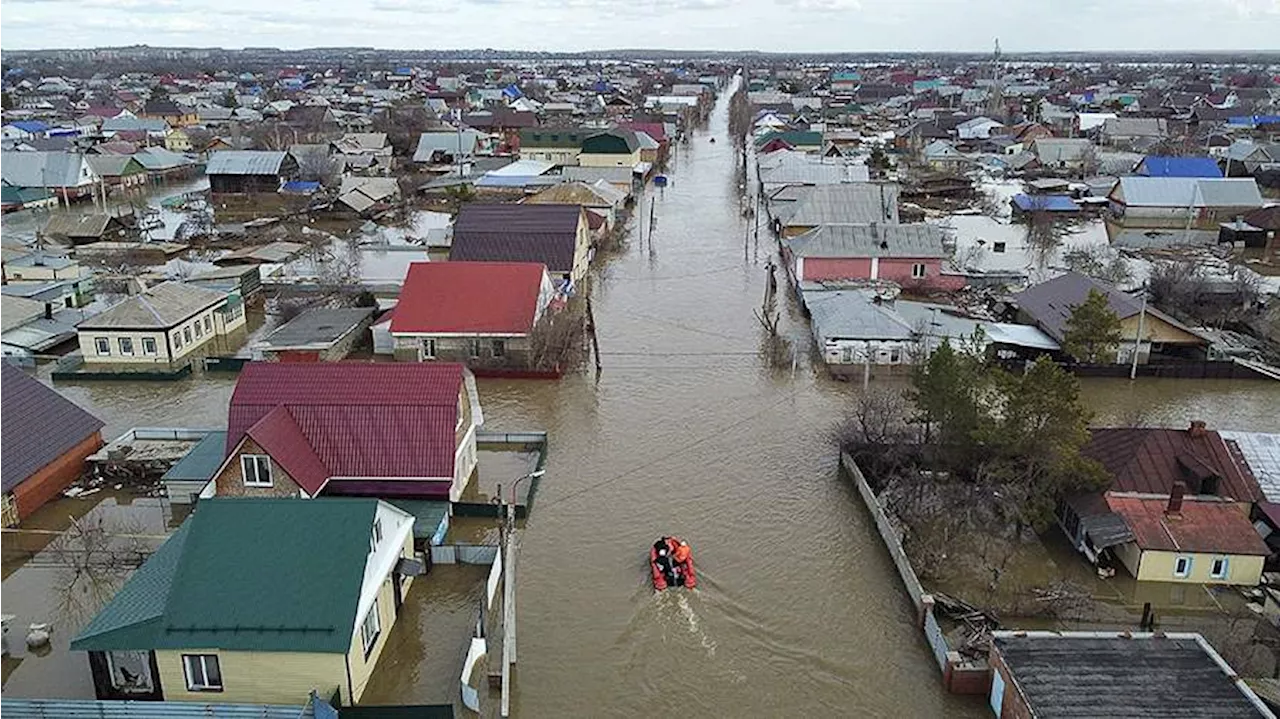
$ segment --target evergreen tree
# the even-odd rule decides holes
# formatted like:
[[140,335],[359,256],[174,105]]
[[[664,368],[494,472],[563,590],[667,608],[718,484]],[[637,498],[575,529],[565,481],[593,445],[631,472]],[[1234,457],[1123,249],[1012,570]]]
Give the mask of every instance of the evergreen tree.
[[1063,339],[1063,349],[1078,362],[1089,364],[1098,364],[1108,360],[1121,340],[1120,319],[1110,308],[1107,296],[1092,288],[1086,300],[1073,308],[1066,324]]

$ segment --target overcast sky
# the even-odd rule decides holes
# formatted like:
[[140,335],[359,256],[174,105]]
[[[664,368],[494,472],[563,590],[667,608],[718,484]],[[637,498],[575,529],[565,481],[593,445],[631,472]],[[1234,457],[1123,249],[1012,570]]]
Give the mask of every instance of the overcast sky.
[[1115,50],[1280,49],[1280,0],[407,0],[4,0],[0,17],[0,45],[5,49],[139,45],[166,46],[278,47],[357,46],[417,49],[488,48],[564,51],[621,48],[706,49],[747,49],[771,51],[990,50],[997,35],[1006,52],[1046,50]]

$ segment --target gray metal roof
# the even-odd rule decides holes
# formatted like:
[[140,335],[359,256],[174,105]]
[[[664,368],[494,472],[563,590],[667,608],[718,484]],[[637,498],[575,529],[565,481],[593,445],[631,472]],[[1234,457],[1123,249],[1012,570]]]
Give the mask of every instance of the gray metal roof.
[[1090,140],[1081,138],[1040,138],[1033,141],[1031,150],[1040,162],[1047,165],[1055,165],[1060,162],[1077,162],[1094,146]]
[[92,181],[82,175],[83,155],[67,152],[4,152],[0,160],[0,174],[5,184],[20,187],[76,187]]
[[814,227],[829,224],[868,224],[877,222],[897,224],[898,220],[898,185],[885,183],[850,183],[844,184],[813,186],[796,200],[792,214],[786,222],[786,226]]
[[7,362],[0,365],[0,441],[4,455],[0,468],[0,480],[6,493],[73,447],[100,430],[104,423],[42,383]]
[[1118,184],[1111,194],[1113,198],[1131,207],[1159,207],[1184,209],[1194,207],[1261,207],[1263,202],[1257,183],[1253,178],[1204,178],[1128,176],[1121,177]]
[[123,116],[104,119],[101,129],[104,132],[134,131],[165,132],[170,128],[165,120],[157,118],[145,118]]
[[614,184],[629,184],[633,178],[633,170],[629,167],[590,167],[568,166],[563,168],[563,177],[569,181],[581,181],[590,184],[600,180],[604,180]]
[[223,461],[227,433],[224,429],[210,432],[190,449],[185,456],[172,466],[162,477],[162,481],[207,481],[211,478]]
[[436,151],[452,155],[460,154],[467,156],[474,154],[477,143],[483,133],[473,130],[465,130],[460,133],[456,131],[448,131],[426,132],[421,134],[413,157],[413,162],[429,162]]
[[322,349],[332,345],[353,331],[374,313],[375,308],[313,308],[303,312],[268,335],[258,344],[257,349],[271,350],[300,349]]
[[1266,499],[1274,503],[1280,502],[1280,434],[1269,433],[1219,430],[1219,434],[1223,439],[1234,443],[1245,460],[1256,479]]
[[226,299],[226,293],[177,282],[166,282],[149,289],[144,293],[126,299],[96,316],[81,322],[77,328],[81,330],[108,330],[122,328],[168,329],[176,326],[210,306]]
[[940,258],[948,255],[942,244],[943,233],[938,227],[922,223],[904,225],[882,224],[824,224],[786,241],[794,254],[799,257],[855,258],[883,257],[896,258]]
[[1259,717],[1264,706],[1198,634],[1172,634],[1157,636],[1147,634],[1107,635],[1100,633],[1001,632],[995,632],[994,644],[1017,687],[1008,687],[1005,693],[1017,691],[1024,696],[1034,717],[1195,717],[1207,719],[1227,717]]
[[193,165],[193,161],[183,155],[161,147],[141,148],[133,157],[148,170],[162,170]]
[[913,336],[913,328],[886,305],[876,304],[865,292],[855,290],[804,292],[804,302],[810,313],[814,336],[822,342],[835,339],[870,340],[910,340]]
[[206,169],[206,175],[278,175],[287,153],[283,151],[224,150],[210,154]]
[[842,160],[822,162],[817,156],[797,153],[786,153],[781,161],[773,166],[762,165],[760,169],[760,181],[769,185],[787,184],[812,185],[826,185],[856,182],[866,182],[870,181],[869,170],[866,165],[849,163]]

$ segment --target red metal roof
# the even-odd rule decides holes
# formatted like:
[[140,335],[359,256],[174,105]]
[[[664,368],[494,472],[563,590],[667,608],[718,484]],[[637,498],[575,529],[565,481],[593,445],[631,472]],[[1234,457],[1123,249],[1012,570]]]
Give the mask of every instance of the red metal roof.
[[1134,496],[1107,494],[1107,502],[1112,512],[1123,517],[1133,534],[1139,548],[1146,550],[1255,555],[1267,556],[1270,551],[1248,520],[1248,503],[1215,500],[1201,500],[1191,497],[1184,498],[1180,512],[1175,515],[1166,514],[1168,499],[1164,497]]
[[[1099,461],[1113,478],[1110,489],[1114,491],[1147,493],[1169,495],[1176,481],[1184,481],[1190,493],[1210,493],[1243,501],[1255,501],[1263,498],[1256,480],[1250,472],[1236,461],[1218,432],[1205,430],[1197,436],[1189,430],[1154,428],[1106,428],[1092,430],[1091,440],[1082,450],[1085,455]],[[1203,480],[1209,477],[1218,477],[1216,492],[1207,492],[1202,488]]]
[[329,477],[423,478],[453,476],[458,406],[463,386],[463,365],[446,363],[417,364],[351,363],[305,364],[281,363],[250,363],[242,369],[229,409],[226,451],[229,455],[247,434],[260,444],[305,489],[314,495]]
[[392,333],[521,335],[529,333],[533,325],[546,268],[538,263],[468,262],[419,262],[410,266],[390,327]]

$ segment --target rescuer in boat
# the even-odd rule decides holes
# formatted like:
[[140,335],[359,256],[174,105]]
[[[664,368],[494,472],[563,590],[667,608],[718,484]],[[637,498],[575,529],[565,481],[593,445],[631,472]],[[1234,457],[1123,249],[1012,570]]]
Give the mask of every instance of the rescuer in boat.
[[657,557],[656,562],[666,581],[669,586],[674,586],[676,583],[676,568],[672,561],[672,553],[669,545],[670,543],[668,537],[657,541],[654,546],[657,552]]

